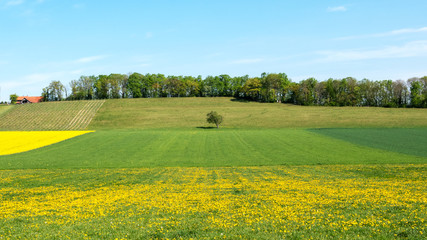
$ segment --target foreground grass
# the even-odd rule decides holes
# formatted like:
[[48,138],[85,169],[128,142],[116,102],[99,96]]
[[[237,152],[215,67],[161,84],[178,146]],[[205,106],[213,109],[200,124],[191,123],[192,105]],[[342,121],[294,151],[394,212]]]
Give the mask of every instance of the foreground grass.
[[320,134],[360,145],[402,153],[420,156],[427,157],[427,128],[417,128],[409,129],[395,128],[389,129],[380,128],[358,129],[340,129],[335,128],[331,129],[314,129],[310,131]]
[[426,235],[427,199],[427,164],[417,165],[391,165],[303,166],[247,167],[219,168],[178,168],[63,170],[0,170],[0,238],[55,239],[121,239],[178,238],[216,239],[327,239],[336,238],[359,239],[390,239],[394,238],[421,239]]
[[189,128],[205,127],[209,126],[206,122],[206,114],[211,111],[215,111],[224,116],[223,128],[257,128],[313,128],[336,127],[427,127],[427,109],[409,109],[354,107],[312,107],[273,103],[242,102],[231,98],[163,98],[159,99],[127,99],[107,100],[90,124],[88,129],[122,129]]
[[[302,129],[265,129],[261,130],[227,129],[198,129],[184,130],[134,130],[128,131],[122,130],[100,131],[78,137],[56,144],[24,153],[7,156],[0,156],[0,169],[34,169],[41,168],[45,169],[60,168],[123,168],[146,167],[204,167],[278,165],[344,164],[375,164],[408,163],[427,163],[427,156],[419,156],[401,153],[354,144],[346,141],[326,136]],[[422,150],[425,146],[427,135],[427,129],[419,129],[422,140],[412,143]],[[410,135],[412,129],[406,129]]]

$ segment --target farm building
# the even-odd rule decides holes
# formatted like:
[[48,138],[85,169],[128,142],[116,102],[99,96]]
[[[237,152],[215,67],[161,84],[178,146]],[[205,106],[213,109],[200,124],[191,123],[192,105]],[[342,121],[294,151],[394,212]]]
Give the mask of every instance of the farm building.
[[21,96],[17,98],[16,103],[17,104],[34,103],[42,102],[43,98],[44,97],[38,96],[31,96],[33,97],[27,96]]

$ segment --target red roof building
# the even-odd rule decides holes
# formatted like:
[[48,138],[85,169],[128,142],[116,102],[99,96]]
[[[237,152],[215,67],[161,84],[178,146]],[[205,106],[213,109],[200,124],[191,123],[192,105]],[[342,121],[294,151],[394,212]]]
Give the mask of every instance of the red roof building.
[[17,104],[34,103],[42,102],[43,98],[44,97],[38,96],[21,96],[17,98],[16,103]]

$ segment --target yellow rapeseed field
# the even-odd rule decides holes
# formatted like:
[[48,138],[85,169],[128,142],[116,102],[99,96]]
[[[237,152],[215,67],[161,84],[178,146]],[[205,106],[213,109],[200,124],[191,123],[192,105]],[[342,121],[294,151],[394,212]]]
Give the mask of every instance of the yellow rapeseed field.
[[0,155],[6,155],[18,153],[27,151],[35,149],[49,145],[84,134],[94,131],[0,131]]

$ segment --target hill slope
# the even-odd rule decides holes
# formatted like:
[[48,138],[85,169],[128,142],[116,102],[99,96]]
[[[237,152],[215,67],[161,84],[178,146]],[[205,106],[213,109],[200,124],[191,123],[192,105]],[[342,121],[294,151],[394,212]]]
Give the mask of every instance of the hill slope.
[[4,114],[4,113],[12,107],[14,106],[8,105],[0,105],[0,115]]
[[49,102],[43,103],[19,105],[15,106],[4,114],[0,116],[0,130],[18,131],[50,130],[81,130],[86,129],[88,125],[98,110],[105,101],[103,100],[99,100],[95,101]]
[[107,100],[90,124],[88,129],[134,129],[195,128],[212,126],[206,123],[206,114],[211,111],[215,111],[224,116],[223,128],[318,128],[351,127],[427,127],[427,109],[408,109],[365,107],[335,107],[301,106],[273,103],[263,103],[239,101],[231,98],[221,98],[177,98],[143,99],[127,99]]

